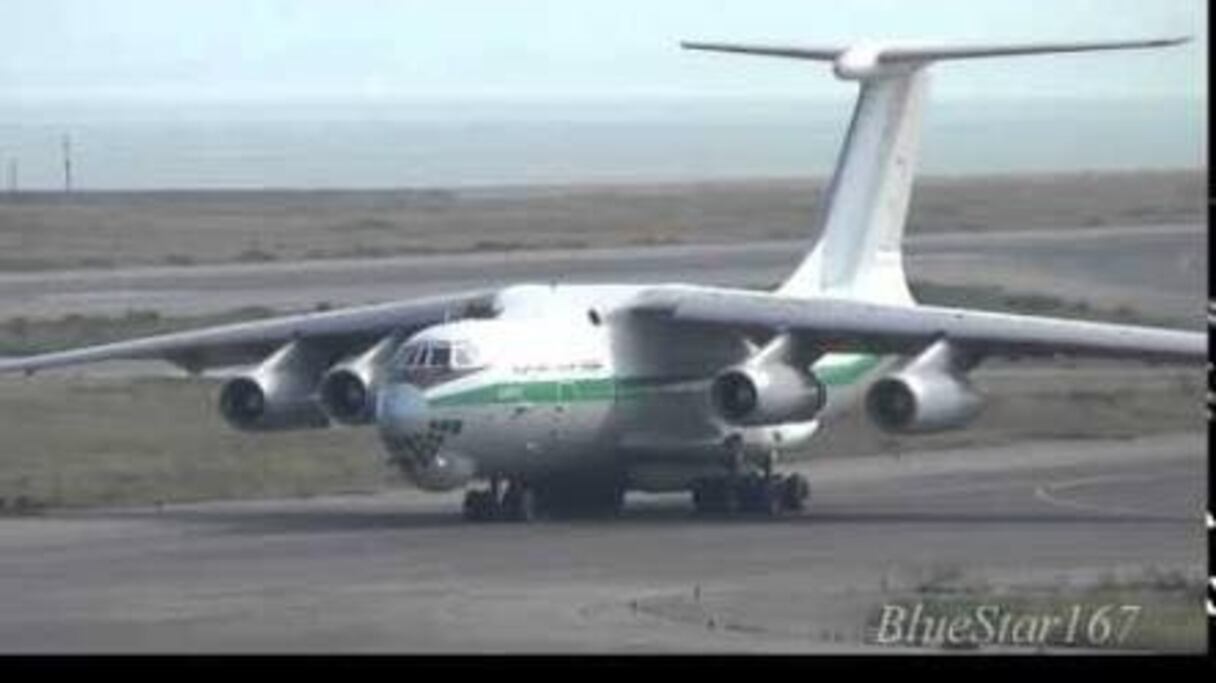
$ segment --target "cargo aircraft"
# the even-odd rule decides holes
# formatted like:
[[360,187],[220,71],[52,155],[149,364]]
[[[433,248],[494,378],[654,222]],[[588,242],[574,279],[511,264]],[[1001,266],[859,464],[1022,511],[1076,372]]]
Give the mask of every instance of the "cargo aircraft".
[[462,511],[469,520],[530,520],[536,515],[617,513],[627,491],[689,492],[697,512],[775,515],[803,510],[811,487],[803,476],[778,472],[779,464],[808,455],[808,443],[841,410],[859,402],[879,428],[898,434],[966,427],[983,405],[968,375],[984,358],[1078,356],[1195,364],[1206,359],[1207,337],[1201,333],[916,304],[908,288],[901,253],[929,67],[938,61],[1177,45],[1182,38],[1112,42],[998,45],[864,44],[814,48],[684,42],[689,49],[827,62],[837,78],[859,83],[850,126],[817,218],[817,241],[786,280],[769,292],[685,284],[595,285],[529,284],[219,326],[1,361],[0,371],[26,371],[113,359],[162,359],[194,373],[221,368],[233,369],[218,391],[219,412],[240,430],[295,430],[342,425],[377,429],[391,462],[424,491],[447,491],[468,486]]

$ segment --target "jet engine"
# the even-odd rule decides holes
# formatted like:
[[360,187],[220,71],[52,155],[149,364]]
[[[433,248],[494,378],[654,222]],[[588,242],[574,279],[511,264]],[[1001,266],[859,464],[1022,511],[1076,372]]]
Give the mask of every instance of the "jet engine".
[[784,363],[762,364],[746,364],[724,370],[713,381],[710,389],[713,406],[723,419],[732,424],[752,426],[809,421],[821,410],[826,400],[826,389],[810,370],[802,370]]
[[328,427],[328,419],[315,399],[315,391],[320,374],[324,366],[324,360],[301,342],[295,341],[282,347],[251,372],[230,379],[220,388],[219,409],[226,421],[235,428],[246,431],[277,431]]
[[976,360],[963,357],[956,349],[943,340],[935,343],[899,370],[876,381],[868,391],[865,402],[868,415],[882,430],[894,433],[920,433],[946,430],[962,427],[971,422],[981,411],[983,404],[982,398],[972,386],[966,375],[967,370],[974,366]]
[[359,425],[371,423],[375,418],[376,395],[383,377],[386,362],[395,350],[400,340],[396,335],[390,335],[360,354],[343,361],[326,372],[320,383],[318,393],[320,402],[326,414],[335,421],[347,425]]

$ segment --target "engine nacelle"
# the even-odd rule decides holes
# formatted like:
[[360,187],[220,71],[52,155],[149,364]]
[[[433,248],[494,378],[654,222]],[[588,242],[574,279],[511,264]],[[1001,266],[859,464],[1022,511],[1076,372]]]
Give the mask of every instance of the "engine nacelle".
[[387,360],[396,349],[400,340],[393,335],[382,340],[364,352],[331,368],[321,380],[318,391],[319,401],[326,414],[335,421],[347,425],[362,425],[374,421],[377,395],[383,376]]
[[971,422],[980,412],[983,406],[982,398],[968,380],[954,350],[944,342],[938,342],[900,370],[876,381],[868,391],[865,402],[868,415],[884,431],[895,433],[921,433],[960,428]]
[[826,391],[822,383],[811,373],[783,363],[770,363],[759,365],[743,365],[728,369],[719,374],[710,385],[711,399],[715,409],[722,418],[731,424],[753,426],[809,421],[822,409],[826,401]]
[[292,342],[277,351],[253,371],[230,379],[223,384],[219,398],[219,410],[227,422],[236,429],[247,431],[274,431],[328,427],[329,421],[315,398],[315,390],[323,364],[317,356],[299,342]]

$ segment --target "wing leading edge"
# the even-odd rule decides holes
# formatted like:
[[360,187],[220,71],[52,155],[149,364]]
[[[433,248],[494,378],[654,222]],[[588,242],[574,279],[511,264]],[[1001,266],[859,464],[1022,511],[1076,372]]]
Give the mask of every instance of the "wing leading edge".
[[460,294],[290,316],[204,328],[0,361],[0,372],[34,372],[49,368],[109,360],[152,359],[166,360],[194,372],[210,368],[234,366],[259,361],[275,349],[291,340],[305,338],[329,346],[336,355],[365,343],[371,343],[391,332],[413,330],[459,317],[466,317],[479,308],[492,306],[493,292],[471,292]]
[[834,350],[905,354],[918,352],[934,340],[945,337],[963,348],[981,355],[1028,356],[1065,355],[1137,359],[1156,362],[1195,362],[1207,359],[1207,337],[1205,333],[924,305],[894,305],[833,298],[797,299],[761,293],[668,286],[643,290],[629,308],[635,312],[666,317],[676,323],[716,326],[742,331],[791,332],[803,341]]

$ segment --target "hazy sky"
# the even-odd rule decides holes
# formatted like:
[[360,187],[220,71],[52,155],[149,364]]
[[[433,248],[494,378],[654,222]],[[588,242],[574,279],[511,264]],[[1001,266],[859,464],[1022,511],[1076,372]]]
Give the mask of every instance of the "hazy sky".
[[1193,44],[1171,50],[987,61],[938,67],[936,93],[945,96],[1097,95],[1206,97],[1206,4],[1205,0],[451,0],[4,0],[0,7],[0,100],[34,103],[46,99],[256,100],[327,99],[393,99],[442,96],[562,98],[608,95],[710,95],[751,96],[814,95],[841,91],[826,72],[808,77],[808,63],[683,52],[676,47],[681,38],[793,43],[838,43],[863,38],[903,38],[958,41],[1090,39],[1194,34]]

